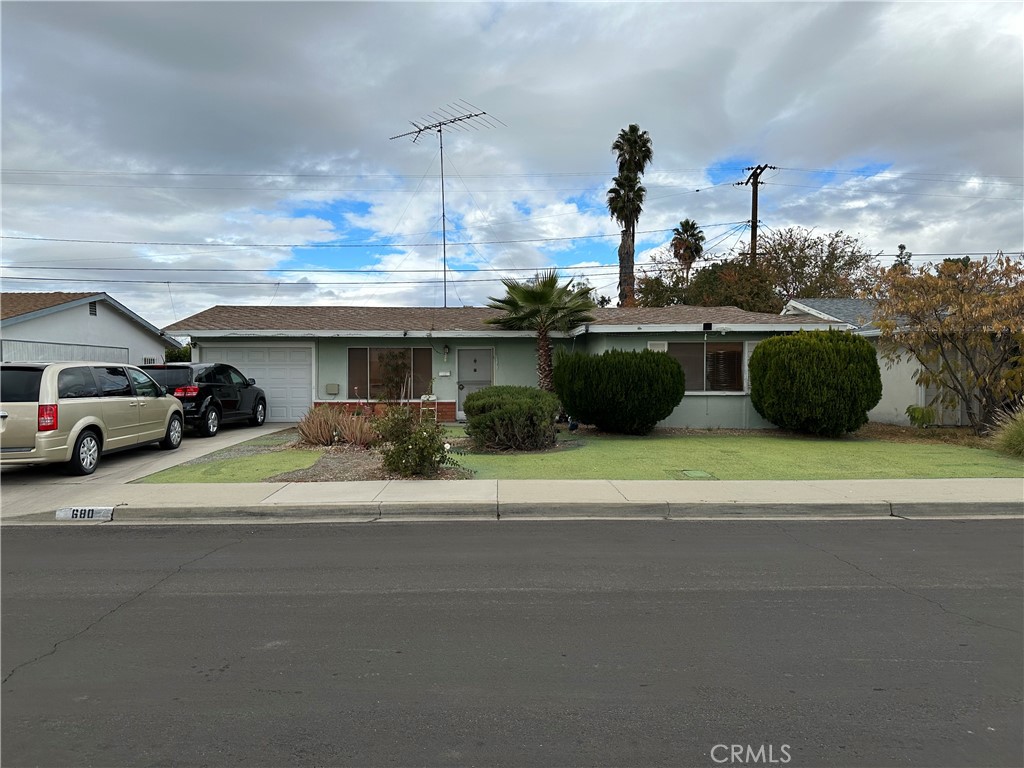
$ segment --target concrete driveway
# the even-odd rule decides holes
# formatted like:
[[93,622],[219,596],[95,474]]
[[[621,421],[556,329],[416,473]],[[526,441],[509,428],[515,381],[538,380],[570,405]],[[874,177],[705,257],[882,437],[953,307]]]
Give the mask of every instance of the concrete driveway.
[[44,487],[54,485],[74,485],[126,483],[181,464],[187,461],[248,440],[294,427],[295,423],[267,423],[260,427],[253,427],[243,424],[225,424],[213,438],[203,438],[187,428],[180,448],[171,451],[163,450],[154,445],[124,451],[103,456],[96,471],[88,476],[67,475],[63,465],[17,466],[0,468],[0,482],[6,502],[15,489],[32,489],[36,494]]

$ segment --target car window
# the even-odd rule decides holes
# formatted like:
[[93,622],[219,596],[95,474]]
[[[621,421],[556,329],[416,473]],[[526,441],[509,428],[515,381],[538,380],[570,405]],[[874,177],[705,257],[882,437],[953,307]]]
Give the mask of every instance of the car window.
[[59,398],[77,398],[96,397],[100,396],[99,390],[90,368],[84,366],[82,367],[69,368],[59,372],[57,385]]
[[140,370],[132,369],[127,369],[133,383],[136,395],[142,397],[159,397],[162,393],[161,389],[150,377]]
[[132,391],[129,379],[123,368],[117,367],[94,367],[93,371],[100,388],[103,397],[132,397]]
[[43,371],[38,368],[18,368],[5,366],[0,371],[0,401],[11,403],[18,402],[38,402],[40,385]]
[[210,381],[217,384],[226,385],[231,384],[231,380],[226,365],[216,365],[212,368]]
[[212,366],[196,374],[196,381],[200,383],[211,384],[219,383],[216,374],[216,366]]
[[231,383],[237,386],[244,386],[248,385],[248,381],[242,374],[232,367],[225,366],[225,369]]
[[183,367],[175,367],[173,368],[142,368],[146,373],[158,383],[168,388],[172,389],[183,386],[187,386],[190,382],[190,369]]

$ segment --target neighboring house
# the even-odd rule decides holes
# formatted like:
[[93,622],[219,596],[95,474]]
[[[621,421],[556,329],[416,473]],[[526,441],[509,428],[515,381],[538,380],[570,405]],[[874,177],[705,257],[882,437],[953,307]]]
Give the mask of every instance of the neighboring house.
[[[164,331],[192,338],[194,360],[229,362],[268,391],[268,421],[298,421],[314,403],[339,403],[351,410],[377,400],[384,393],[386,361],[397,354],[411,362],[411,399],[414,403],[430,391],[436,396],[438,418],[447,422],[462,418],[465,395],[490,384],[537,386],[535,336],[529,332],[505,331],[484,321],[502,314],[490,308],[364,307],[294,307],[217,306],[170,325]],[[813,318],[751,313],[732,307],[677,306],[662,308],[605,308],[592,311],[596,321],[555,338],[555,345],[598,354],[609,349],[666,351],[680,361],[685,372],[687,392],[680,406],[660,425],[670,427],[770,428],[750,404],[747,362],[755,345],[767,336],[804,329],[825,329],[831,324]]]
[[0,360],[11,362],[37,361],[42,362],[83,360],[135,364],[162,362],[167,347],[180,349],[183,345],[140,317],[105,293],[72,293],[60,292],[38,293],[0,292]]
[[[782,316],[812,318],[829,323],[836,328],[849,330],[868,339],[876,348],[882,378],[883,390],[881,402],[868,414],[870,420],[875,422],[907,425],[911,423],[906,414],[907,407],[912,405],[923,406],[928,404],[937,392],[934,388],[926,388],[916,383],[916,377],[921,365],[909,352],[896,362],[889,362],[877,352],[880,331],[873,321],[875,302],[870,299],[836,298],[791,299],[782,310]],[[936,420],[940,425],[959,425],[964,423],[961,409],[949,409],[936,407]]]

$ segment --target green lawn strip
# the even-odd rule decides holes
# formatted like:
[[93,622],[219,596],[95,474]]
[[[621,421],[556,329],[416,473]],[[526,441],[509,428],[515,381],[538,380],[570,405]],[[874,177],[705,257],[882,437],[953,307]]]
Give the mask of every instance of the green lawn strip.
[[310,467],[322,456],[322,452],[318,450],[285,449],[271,453],[223,459],[175,467],[150,475],[134,482],[143,483],[241,483],[260,482],[275,475]]
[[[455,458],[478,479],[553,479],[674,480],[689,482],[705,480],[796,480],[1024,477],[1024,462],[988,450],[941,444],[905,443],[852,438],[830,439],[764,433],[747,436],[725,435],[652,435],[637,437],[561,432],[558,438],[560,449],[539,453],[458,453]],[[279,474],[312,466],[322,454],[319,450],[285,449],[270,453],[218,459],[218,454],[230,455],[231,447],[210,455],[208,461],[168,469],[135,482],[145,483],[220,483],[259,482]],[[288,443],[295,437],[281,432],[248,441],[241,446],[271,446]]]
[[473,471],[478,479],[598,479],[631,480],[686,479],[685,471],[708,474],[720,480],[793,480],[1024,477],[1024,463],[991,451],[945,445],[909,444],[847,438],[838,440],[769,436],[669,436],[625,437],[588,435],[576,449],[535,454],[465,454],[457,457],[461,465]]

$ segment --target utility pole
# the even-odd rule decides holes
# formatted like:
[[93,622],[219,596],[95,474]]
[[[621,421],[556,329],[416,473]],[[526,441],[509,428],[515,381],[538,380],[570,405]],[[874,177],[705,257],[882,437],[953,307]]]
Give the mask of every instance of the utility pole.
[[751,172],[746,181],[736,183],[737,187],[749,184],[752,186],[751,240],[750,246],[751,256],[751,265],[756,267],[757,243],[758,207],[758,187],[762,182],[759,181],[761,174],[767,170],[778,170],[775,166],[764,164],[753,167],[748,167],[743,170]]
[[[490,120],[505,124],[463,100],[459,100],[455,106],[449,104],[446,109],[439,109],[429,114],[428,119],[434,121],[427,123],[424,119],[419,122],[410,121],[415,130],[391,137],[390,140],[411,136],[414,144],[426,131],[436,131],[439,141],[440,163],[442,252],[443,264],[443,306],[447,308],[447,286],[446,223],[444,176],[444,161],[443,132],[445,128],[453,128],[459,130],[467,130],[469,126],[478,131],[481,127],[495,127]],[[467,106],[473,111],[465,111]]]

